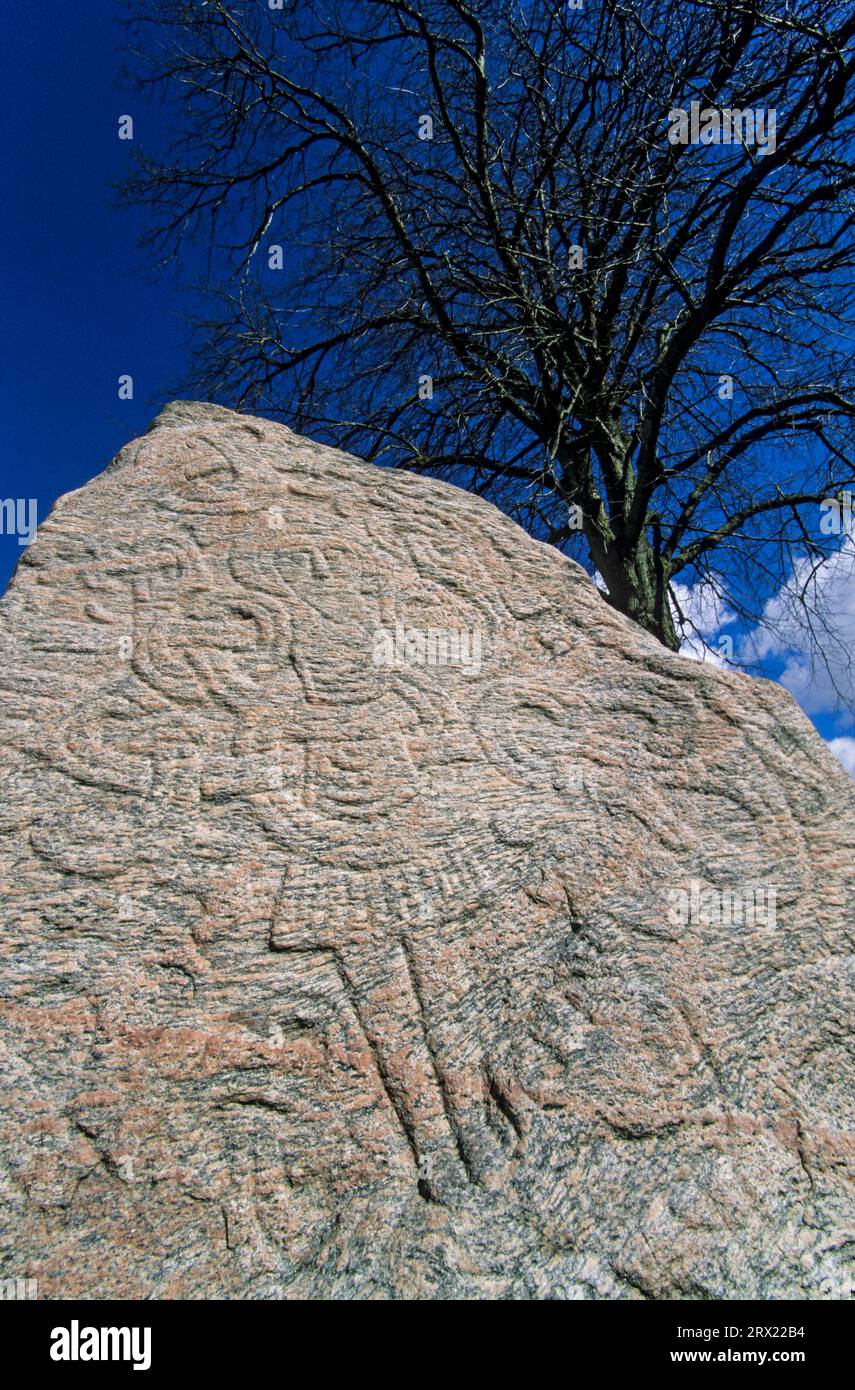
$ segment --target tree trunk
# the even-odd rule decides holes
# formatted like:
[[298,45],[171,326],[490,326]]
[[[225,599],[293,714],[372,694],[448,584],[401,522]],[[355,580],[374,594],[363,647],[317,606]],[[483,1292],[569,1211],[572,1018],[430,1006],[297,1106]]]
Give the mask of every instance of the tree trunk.
[[621,554],[617,541],[604,544],[601,535],[588,537],[593,558],[608,588],[607,599],[610,604],[653,635],[668,648],[678,651],[680,642],[668,599],[668,577],[659,554],[659,524],[653,520],[653,543],[644,534],[629,554]]

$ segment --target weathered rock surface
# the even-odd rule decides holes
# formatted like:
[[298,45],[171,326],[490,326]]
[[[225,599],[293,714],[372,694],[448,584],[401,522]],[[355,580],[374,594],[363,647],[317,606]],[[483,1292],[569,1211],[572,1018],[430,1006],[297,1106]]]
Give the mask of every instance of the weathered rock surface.
[[[0,832],[2,1274],[38,1278],[40,1297],[111,1297],[842,1298],[849,1292],[853,1078],[846,1059],[855,901],[853,786],[783,689],[680,659],[611,611],[579,568],[528,537],[491,507],[448,486],[379,470],[274,426],[211,406],[175,403],[93,483],[57,503],[1,605],[3,778]],[[728,925],[707,895],[775,887],[775,913]],[[447,661],[432,666],[441,633]]]

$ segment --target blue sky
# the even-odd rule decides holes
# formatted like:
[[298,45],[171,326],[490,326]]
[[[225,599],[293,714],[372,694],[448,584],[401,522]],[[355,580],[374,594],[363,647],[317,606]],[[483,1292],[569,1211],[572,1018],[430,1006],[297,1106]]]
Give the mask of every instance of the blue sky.
[[[160,115],[135,94],[130,105],[119,84],[122,5],[113,0],[14,2],[0,7],[6,170],[0,220],[5,327],[0,392],[0,497],[37,497],[42,519],[58,495],[79,486],[102,469],[123,444],[145,429],[160,404],[174,396],[184,368],[187,331],[182,315],[183,301],[172,282],[140,275],[136,241],[142,222],[131,213],[113,211],[110,181],[124,171],[130,145],[118,139],[118,116],[131,109],[139,137],[152,133]],[[21,551],[15,536],[0,535],[0,593],[4,590]],[[119,401],[117,379],[125,371],[134,375],[135,399]]]
[[[179,394],[187,362],[187,298],[169,275],[156,278],[142,272],[137,240],[145,221],[142,213],[114,210],[111,183],[125,172],[132,146],[118,139],[118,118],[127,111],[134,116],[136,141],[158,145],[164,135],[162,111],[121,86],[122,5],[116,0],[92,0],[72,5],[56,0],[33,4],[17,2],[0,12],[4,93],[6,98],[5,148],[7,168],[0,218],[5,319],[3,371],[0,375],[0,498],[35,498],[43,520],[57,496],[84,483],[104,467],[125,442],[144,431],[160,405]],[[0,593],[5,587],[22,551],[14,535],[0,534]],[[831,713],[813,710],[812,718],[825,737],[850,732]],[[125,372],[134,375],[134,400],[119,400],[118,377]],[[770,675],[779,674],[785,662],[779,658],[766,664]]]

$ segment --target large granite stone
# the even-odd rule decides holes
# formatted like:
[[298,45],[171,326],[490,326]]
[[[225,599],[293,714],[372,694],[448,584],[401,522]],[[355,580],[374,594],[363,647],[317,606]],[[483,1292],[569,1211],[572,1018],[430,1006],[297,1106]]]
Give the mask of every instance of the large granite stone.
[[849,1292],[852,1072],[847,1061],[855,891],[853,786],[784,689],[677,657],[609,608],[584,573],[479,500],[445,485],[371,467],[272,424],[206,405],[175,403],[95,481],[58,501],[0,604],[3,771],[0,810],[0,1075],[0,1260],[3,1275],[38,1278],[40,1297],[842,1298]]

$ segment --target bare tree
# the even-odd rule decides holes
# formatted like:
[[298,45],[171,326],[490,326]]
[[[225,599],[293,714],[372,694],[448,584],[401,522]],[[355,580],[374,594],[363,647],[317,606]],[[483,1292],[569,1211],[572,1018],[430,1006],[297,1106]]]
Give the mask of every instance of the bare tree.
[[163,0],[136,26],[134,71],[176,103],[178,136],[166,157],[143,157],[125,192],[155,207],[151,242],[162,261],[190,242],[209,246],[216,297],[203,323],[198,384],[230,403],[267,412],[370,458],[451,479],[496,501],[531,530],[597,569],[609,601],[671,647],[679,645],[681,586],[710,585],[735,613],[753,617],[804,557],[820,567],[840,543],[817,526],[817,505],[853,484],[852,326],[855,205],[853,51],[855,12],[842,0],[363,0]]

